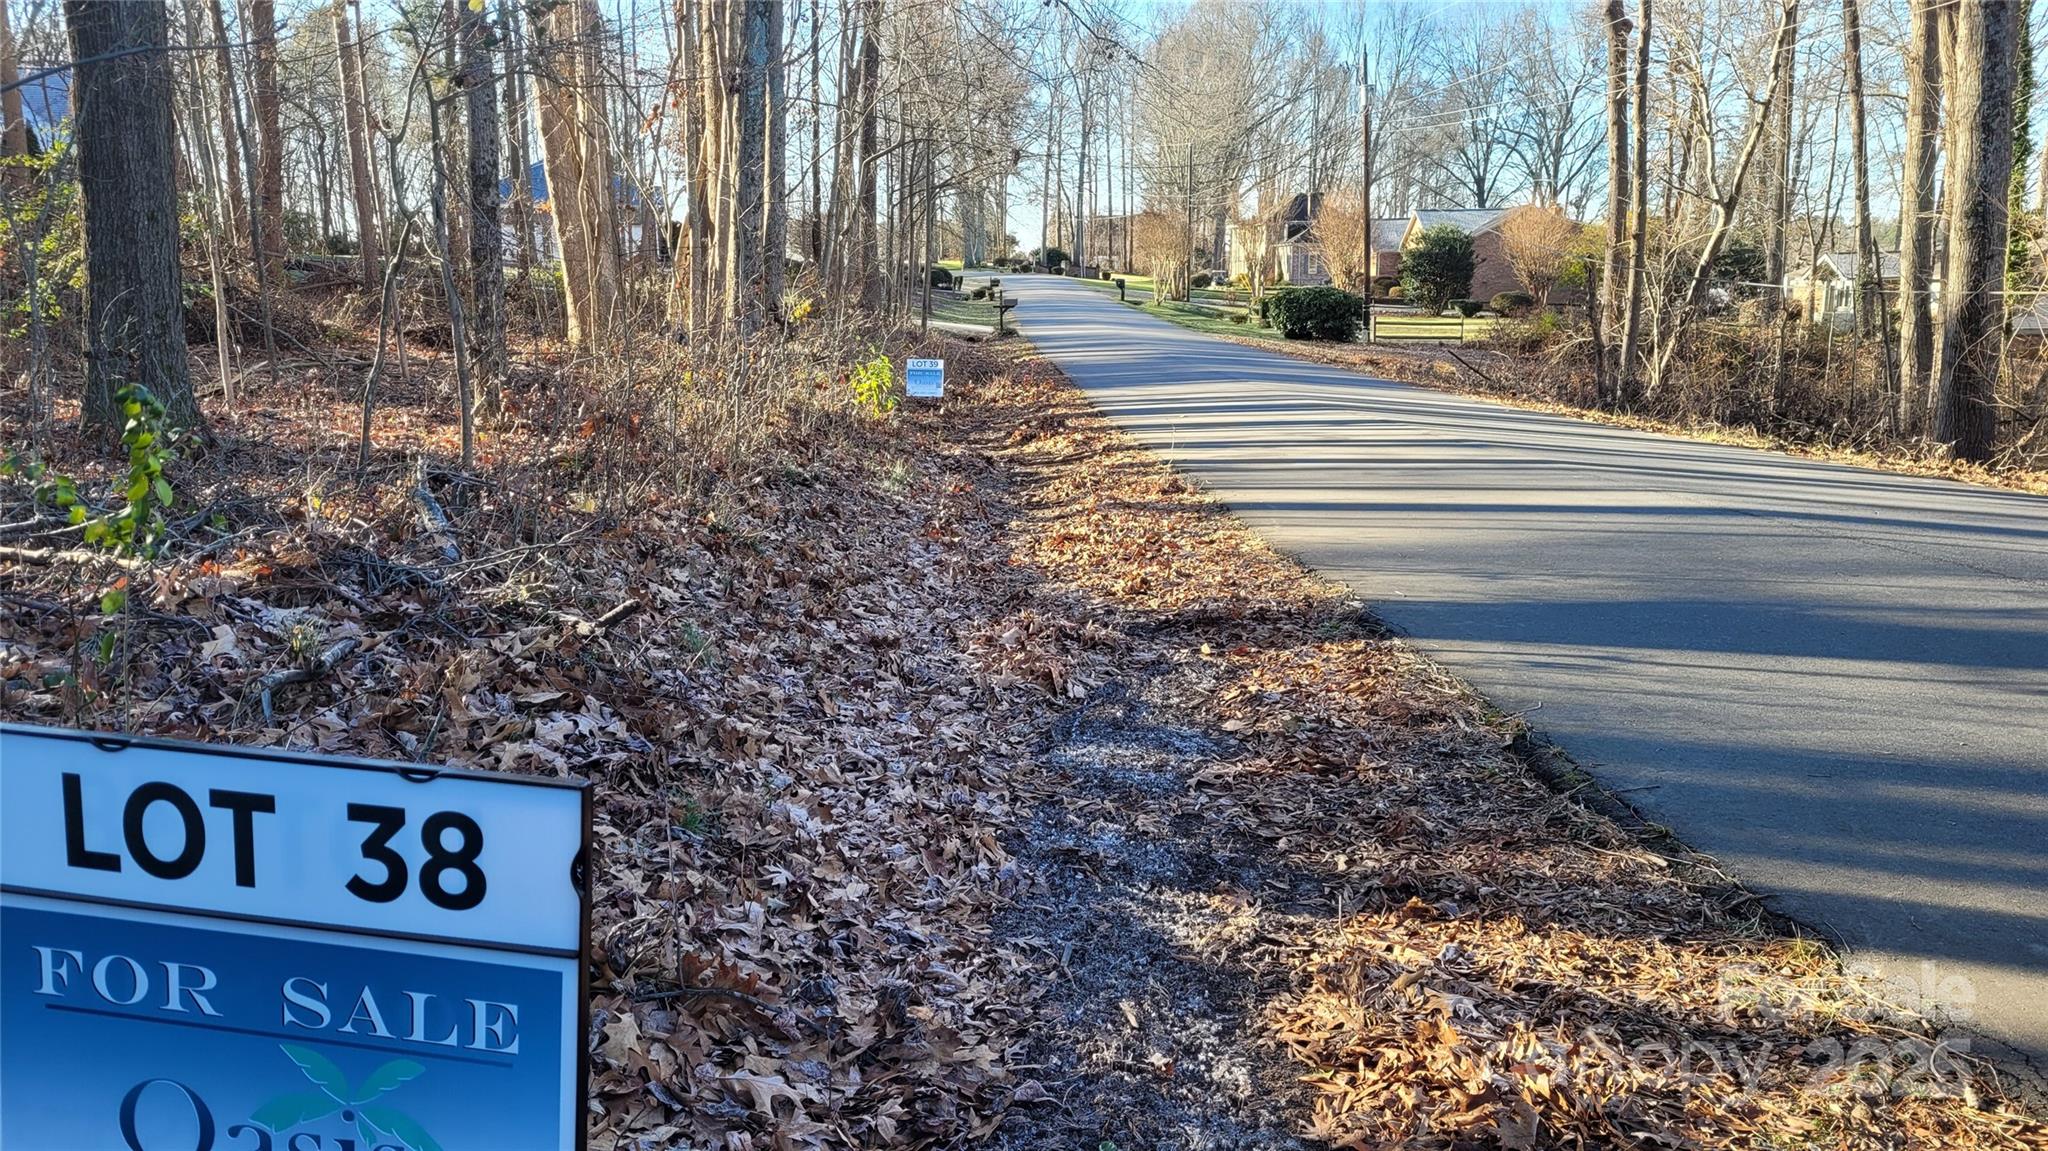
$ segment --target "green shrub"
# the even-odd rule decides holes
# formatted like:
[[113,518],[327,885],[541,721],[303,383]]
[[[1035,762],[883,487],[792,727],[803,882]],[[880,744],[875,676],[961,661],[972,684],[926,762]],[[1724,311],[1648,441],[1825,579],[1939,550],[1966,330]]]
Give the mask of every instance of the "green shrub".
[[969,295],[972,300],[986,300],[990,294],[988,286],[977,286],[970,291]]
[[1499,315],[1513,317],[1522,317],[1534,310],[1536,303],[1534,296],[1528,293],[1519,291],[1506,291],[1494,295],[1488,303],[1488,307]]
[[1427,314],[1440,314],[1451,301],[1469,295],[1474,267],[1473,243],[1471,237],[1454,226],[1439,225],[1424,230],[1404,252],[1402,259],[1402,287],[1406,296]]
[[1474,299],[1454,299],[1449,302],[1451,307],[1459,313],[1463,318],[1471,318],[1477,315],[1484,307],[1484,302]]
[[932,287],[941,288],[949,288],[953,286],[954,278],[951,272],[946,268],[935,266],[930,269],[930,283]]
[[1307,338],[1346,341],[1356,338],[1361,310],[1359,297],[1332,287],[1303,287],[1268,297],[1272,302],[1267,311],[1272,324],[1284,338],[1295,339]]
[[1288,290],[1267,291],[1260,297],[1256,304],[1258,320],[1261,326],[1272,326],[1273,322],[1271,310],[1275,300]]
[[1197,289],[1204,289],[1211,286],[1212,280],[1209,274],[1205,272],[1198,272],[1193,275],[1190,280],[1191,287]]

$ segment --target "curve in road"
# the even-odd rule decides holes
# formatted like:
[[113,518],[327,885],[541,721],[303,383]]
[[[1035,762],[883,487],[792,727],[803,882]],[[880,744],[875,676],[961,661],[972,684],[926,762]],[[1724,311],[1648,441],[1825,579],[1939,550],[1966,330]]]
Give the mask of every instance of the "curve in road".
[[1387,622],[1549,737],[1586,769],[1795,918],[1823,929],[1909,994],[2039,1068],[2048,1067],[2048,499],[1619,429],[1372,378],[1186,331],[1057,277],[1012,277],[1020,328],[1112,418],[1214,491],[1273,544],[1363,594]]

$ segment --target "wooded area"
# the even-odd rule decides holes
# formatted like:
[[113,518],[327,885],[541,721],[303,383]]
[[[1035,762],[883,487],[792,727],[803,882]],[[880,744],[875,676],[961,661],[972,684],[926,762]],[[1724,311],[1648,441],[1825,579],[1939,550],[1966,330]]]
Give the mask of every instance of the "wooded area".
[[[2048,454],[2048,355],[2024,318],[2047,283],[2048,151],[2029,138],[2033,8],[1990,0],[1601,0],[1583,5],[1069,0],[0,0],[0,719],[591,782],[587,1132],[596,1151],[1360,1146],[2043,1147],[2038,1108],[1951,1029],[1763,911],[1760,898],[1556,766],[1522,718],[1483,699],[1111,422],[1025,343],[937,314],[1028,270],[1125,277],[1131,294],[1254,315],[1255,299],[1325,279],[1379,309],[1489,302],[1412,294],[1378,264],[1501,265],[1527,292],[1486,343],[1521,387],[1577,406],[2027,470]],[[944,356],[946,397],[911,399],[898,365]],[[1495,216],[1496,257],[1435,212]],[[1817,287],[1813,269],[1848,251],[1852,291]]]

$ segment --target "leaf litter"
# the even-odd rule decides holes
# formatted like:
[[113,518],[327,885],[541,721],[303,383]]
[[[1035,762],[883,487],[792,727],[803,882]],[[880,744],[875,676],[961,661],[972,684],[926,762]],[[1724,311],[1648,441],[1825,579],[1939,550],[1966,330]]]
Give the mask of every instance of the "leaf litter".
[[[440,476],[447,531],[414,513],[414,461],[386,449],[363,484],[344,474],[348,402],[260,395],[224,447],[173,472],[182,500],[208,511],[133,579],[135,608],[101,615],[97,589],[122,568],[59,548],[0,558],[0,712],[9,718],[589,779],[597,785],[590,1143],[611,1149],[1530,1147],[2043,1147],[2048,1136],[1991,1072],[1812,943],[1784,936],[1745,894],[1544,786],[1515,753],[1516,725],[1375,625],[1360,603],[1273,552],[1027,354],[952,345],[953,399],[877,421],[833,405],[782,428],[757,466],[627,512],[564,497],[557,454],[498,464],[491,484]],[[427,397],[390,397],[378,439],[419,449]],[[72,445],[83,486],[112,484]]]

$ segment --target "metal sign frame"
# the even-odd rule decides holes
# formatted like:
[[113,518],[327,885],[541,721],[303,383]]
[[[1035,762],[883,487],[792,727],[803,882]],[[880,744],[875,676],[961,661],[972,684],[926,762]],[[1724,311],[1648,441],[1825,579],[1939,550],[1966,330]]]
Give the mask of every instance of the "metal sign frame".
[[[572,1118],[575,1151],[586,1151],[588,1139],[590,996],[594,786],[585,779],[553,779],[266,748],[258,748],[0,722],[0,735],[35,740],[55,740],[85,745],[108,755],[134,749],[151,749],[178,755],[374,773],[421,786],[438,780],[464,780],[492,785],[570,790],[578,793],[578,847],[571,861],[569,878],[577,901],[577,946],[570,950],[272,917],[78,894],[17,885],[0,876],[0,893],[40,899],[340,935],[575,960],[573,1019],[574,1034],[563,1038],[575,1044],[574,1081],[563,1103]],[[10,768],[0,761],[0,776]]]

